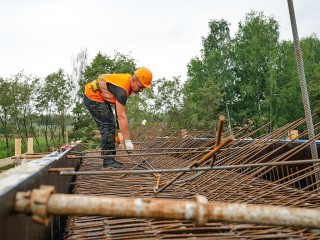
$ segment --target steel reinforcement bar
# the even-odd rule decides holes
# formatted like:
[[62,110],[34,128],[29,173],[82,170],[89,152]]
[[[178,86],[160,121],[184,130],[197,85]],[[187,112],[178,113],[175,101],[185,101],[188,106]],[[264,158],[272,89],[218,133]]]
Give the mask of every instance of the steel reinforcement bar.
[[17,192],[16,197],[15,210],[18,212],[33,213],[32,218],[37,221],[48,225],[51,215],[75,215],[98,216],[129,217],[137,217],[163,219],[195,220],[197,226],[204,226],[207,222],[214,221],[221,221],[272,225],[292,227],[320,228],[320,210],[314,209],[290,207],[236,203],[208,202],[207,198],[198,194],[195,201],[164,199],[114,197],[60,194],[56,194],[53,186],[43,186],[38,189],[26,192]]

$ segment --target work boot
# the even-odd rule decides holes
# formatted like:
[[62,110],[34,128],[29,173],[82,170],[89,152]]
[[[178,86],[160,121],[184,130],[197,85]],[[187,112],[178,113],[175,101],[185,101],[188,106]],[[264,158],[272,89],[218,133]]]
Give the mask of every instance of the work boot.
[[124,168],[124,165],[120,163],[113,158],[107,158],[103,160],[103,165],[102,169],[109,169],[116,168],[121,169],[119,168]]

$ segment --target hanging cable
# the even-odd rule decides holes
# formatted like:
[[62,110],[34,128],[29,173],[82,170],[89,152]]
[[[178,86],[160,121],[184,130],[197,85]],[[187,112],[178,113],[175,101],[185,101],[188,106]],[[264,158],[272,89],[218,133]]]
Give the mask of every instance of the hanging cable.
[[[289,11],[291,23],[292,32],[293,36],[294,44],[296,55],[297,65],[299,76],[303,102],[305,114],[307,122],[307,127],[308,131],[309,139],[313,138],[315,136],[314,129],[308,94],[307,85],[305,76],[303,59],[298,34],[296,22],[294,9],[293,2],[292,0],[287,0],[288,4]],[[318,157],[316,142],[312,142],[310,146],[311,149],[312,159],[317,159]],[[318,182],[320,178],[320,177],[319,173],[315,176],[317,180]],[[316,166],[317,168],[320,166]]]

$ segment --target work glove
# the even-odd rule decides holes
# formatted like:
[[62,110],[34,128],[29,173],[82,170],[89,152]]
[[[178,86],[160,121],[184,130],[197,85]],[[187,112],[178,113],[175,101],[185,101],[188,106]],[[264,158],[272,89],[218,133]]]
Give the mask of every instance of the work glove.
[[133,153],[132,152],[131,150],[135,149],[134,148],[133,144],[132,144],[131,140],[125,140],[125,146],[127,151],[125,151],[129,154]]

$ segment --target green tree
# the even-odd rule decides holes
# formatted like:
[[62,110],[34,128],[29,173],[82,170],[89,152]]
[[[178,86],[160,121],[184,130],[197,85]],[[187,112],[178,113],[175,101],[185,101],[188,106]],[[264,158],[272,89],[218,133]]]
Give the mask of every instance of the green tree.
[[58,128],[62,138],[63,142],[66,128],[67,114],[67,110],[71,107],[69,92],[70,94],[70,82],[64,73],[63,69],[59,69],[58,71],[47,76],[42,84],[38,86],[38,91],[36,108],[38,112],[41,119],[41,123],[44,127],[44,133],[48,150],[49,152],[50,145],[54,145],[56,144],[54,136]]
[[229,23],[222,19],[219,21],[213,20],[209,22],[209,32],[208,36],[202,39],[203,45],[201,58],[197,57],[193,58],[188,65],[188,79],[183,88],[184,98],[183,112],[184,116],[182,124],[186,128],[191,128],[206,129],[213,128],[215,125],[214,119],[217,112],[224,112],[224,107],[227,103],[227,98],[222,97],[227,95],[229,89],[232,82],[232,68],[233,64],[231,60],[231,40],[230,36]]
[[[28,137],[32,134],[33,130],[31,127],[34,119],[32,118],[33,106],[33,98],[35,90],[36,83],[38,79],[31,76],[27,76],[22,72],[14,75],[14,82],[17,83],[15,87],[15,98],[16,96],[15,104],[12,106],[11,111],[12,120],[14,120],[16,126],[15,130],[15,134],[19,136],[22,140],[23,145],[26,147],[26,141]],[[37,141],[37,137],[35,140]]]
[[129,55],[125,55],[118,52],[115,52],[115,56],[111,57],[105,54],[103,54],[99,52],[95,57],[90,65],[86,67],[82,78],[79,83],[80,87],[80,90],[83,94],[85,84],[97,78],[99,75],[109,73],[107,74],[118,73],[130,73],[132,74],[136,67],[136,64],[134,59]]
[[72,124],[73,128],[70,137],[71,139],[78,140],[83,136],[84,136],[86,131],[83,126],[88,125],[89,119],[88,113],[85,111],[83,103],[83,94],[84,86],[79,84],[83,78],[83,75],[86,67],[88,66],[87,61],[87,49],[82,49],[77,55],[73,62],[73,71],[70,78],[71,78],[73,92],[72,97],[74,102],[74,106],[72,110],[73,119]]
[[12,79],[8,79],[4,80],[3,78],[0,78],[0,96],[1,94],[0,103],[0,119],[5,139],[6,150],[7,152],[7,156],[9,156],[10,152],[9,140],[12,133],[11,131],[15,128],[12,124],[14,122],[9,120],[11,120],[11,109],[15,104],[16,100],[15,95],[15,89],[18,85],[18,83]]
[[320,79],[320,41],[314,33],[312,35],[301,40],[301,47],[303,54],[303,58],[306,78],[308,86],[309,97],[312,113],[316,113],[315,119],[315,123],[320,121],[320,83],[319,85]]
[[183,85],[180,77],[173,77],[172,79],[168,79],[164,78],[160,79],[155,79],[152,83],[152,87],[151,91],[146,91],[144,95],[145,99],[146,106],[143,112],[147,112],[149,116],[147,117],[152,121],[161,121],[165,123],[168,128],[181,128],[181,119],[183,119],[182,113],[181,111],[183,98],[183,94],[182,89]]
[[[253,11],[246,15],[244,23],[240,22],[238,30],[235,37],[234,42],[235,86],[236,94],[229,111],[234,112],[233,116],[237,122],[242,123],[246,122],[248,118],[253,118],[258,124],[262,116],[270,111],[270,106],[271,102],[265,101],[267,96],[274,93],[275,87],[275,75],[274,71],[277,52],[278,51],[279,27],[278,23],[274,18],[264,16],[263,13]],[[268,114],[267,118],[272,118]]]
[[273,128],[277,128],[285,124],[293,121],[303,116],[303,107],[301,98],[301,94],[298,76],[297,73],[295,57],[293,43],[290,41],[282,41],[279,46],[278,52],[276,58],[276,63],[273,69],[275,71],[275,75],[269,87],[270,91],[266,99],[269,103],[270,108],[268,113],[266,113],[267,117],[271,120],[273,120]]
[[[280,44],[279,50],[276,57],[276,65],[274,68],[276,73],[275,80],[276,78],[274,91],[265,99],[273,102],[270,114],[273,118],[274,122],[274,127],[276,128],[280,126],[304,116],[302,97],[295,55],[294,46],[291,41],[282,41]],[[308,86],[310,103],[312,107],[313,113],[318,113],[319,107],[319,69],[320,53],[319,55],[320,42],[314,34],[301,40],[301,45],[303,56],[305,73]],[[316,117],[316,119],[320,119]]]

